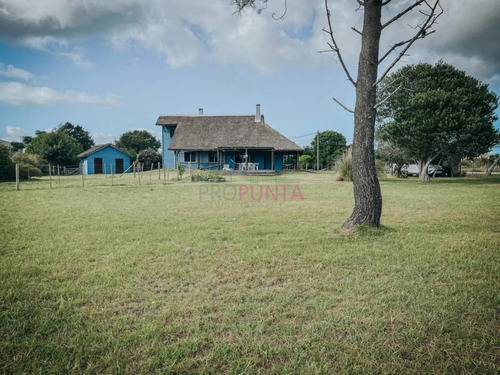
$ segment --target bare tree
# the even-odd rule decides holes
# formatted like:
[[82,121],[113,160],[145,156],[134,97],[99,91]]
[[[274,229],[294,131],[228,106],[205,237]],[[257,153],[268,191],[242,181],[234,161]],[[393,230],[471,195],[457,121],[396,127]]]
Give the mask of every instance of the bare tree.
[[[358,64],[357,80],[350,73],[342,55],[333,31],[332,18],[328,0],[325,0],[325,9],[328,25],[324,30],[331,38],[327,45],[336,55],[348,79],[356,90],[356,102],[354,110],[350,110],[336,99],[333,99],[345,109],[354,113],[354,133],[352,153],[353,157],[353,179],[355,206],[352,214],[342,226],[347,229],[352,229],[364,223],[379,227],[382,208],[382,196],[375,166],[374,143],[375,124],[377,108],[381,103],[376,101],[377,97],[376,92],[377,86],[417,40],[422,39],[435,32],[432,28],[436,21],[443,12],[439,0],[416,0],[410,5],[388,20],[382,23],[382,16],[383,8],[389,5],[393,0],[356,0],[359,10],[364,10],[362,31],[352,29],[361,36],[361,49]],[[385,29],[417,8],[422,16],[422,22],[414,27],[415,33],[411,38],[403,40],[391,46],[380,58],[379,50],[381,34]],[[378,72],[379,65],[400,48],[401,50],[380,75]],[[256,0],[236,0],[235,3],[239,11],[249,6],[255,6]],[[268,0],[259,0],[263,5],[259,12],[267,5]]]

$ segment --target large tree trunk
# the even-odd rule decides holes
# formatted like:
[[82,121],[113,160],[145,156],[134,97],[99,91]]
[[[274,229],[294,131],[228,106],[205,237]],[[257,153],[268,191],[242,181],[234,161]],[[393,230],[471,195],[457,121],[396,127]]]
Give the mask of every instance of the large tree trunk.
[[419,180],[425,182],[426,182],[430,181],[430,177],[428,173],[428,168],[431,162],[432,162],[432,158],[431,160],[422,160],[417,162],[417,163],[419,170]]
[[486,173],[486,176],[491,176],[492,173],[494,169],[499,162],[500,160],[500,156],[498,157],[497,157],[495,161],[493,163],[488,169]]
[[358,68],[358,75],[356,89],[356,104],[354,114],[355,119],[353,145],[352,152],[353,178],[355,205],[353,213],[343,225],[347,230],[364,223],[379,227],[382,208],[382,196],[375,166],[374,145],[374,135],[376,112],[375,106],[376,102],[376,86],[380,36],[381,32],[381,20],[382,0],[364,0],[364,17],[361,49]]

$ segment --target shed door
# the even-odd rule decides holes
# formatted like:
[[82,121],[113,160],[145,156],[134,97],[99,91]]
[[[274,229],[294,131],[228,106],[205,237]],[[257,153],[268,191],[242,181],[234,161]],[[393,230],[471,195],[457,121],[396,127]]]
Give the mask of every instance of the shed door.
[[116,173],[123,173],[123,159],[121,158],[117,158],[116,160],[115,158],[116,169]]
[[94,158],[94,173],[97,174],[102,174],[103,172],[103,159],[101,158]]

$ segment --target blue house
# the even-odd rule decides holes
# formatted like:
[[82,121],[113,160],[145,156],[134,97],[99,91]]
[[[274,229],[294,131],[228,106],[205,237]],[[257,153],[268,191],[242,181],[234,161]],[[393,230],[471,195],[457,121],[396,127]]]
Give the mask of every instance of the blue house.
[[168,115],[159,117],[156,124],[162,127],[162,149],[163,165],[168,168],[176,168],[180,163],[187,167],[199,169],[250,170],[272,170],[293,169],[297,168],[299,155],[303,152],[302,148],[272,128],[264,122],[264,116],[260,114],[260,105],[257,105],[255,115],[228,115],[214,116],[204,115],[201,108],[199,115],[183,116]]
[[112,165],[113,173],[122,173],[130,167],[131,163],[130,161],[132,156],[124,151],[111,144],[104,144],[95,146],[77,155],[81,159],[82,167],[82,173],[87,175],[90,174],[95,174],[110,173]]

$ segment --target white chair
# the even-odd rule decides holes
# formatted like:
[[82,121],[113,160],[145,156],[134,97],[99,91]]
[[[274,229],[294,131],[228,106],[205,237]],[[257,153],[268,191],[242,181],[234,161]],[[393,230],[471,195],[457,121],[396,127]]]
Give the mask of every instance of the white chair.
[[230,170],[230,165],[228,164],[224,164],[223,166],[223,170],[227,170],[226,171]]

